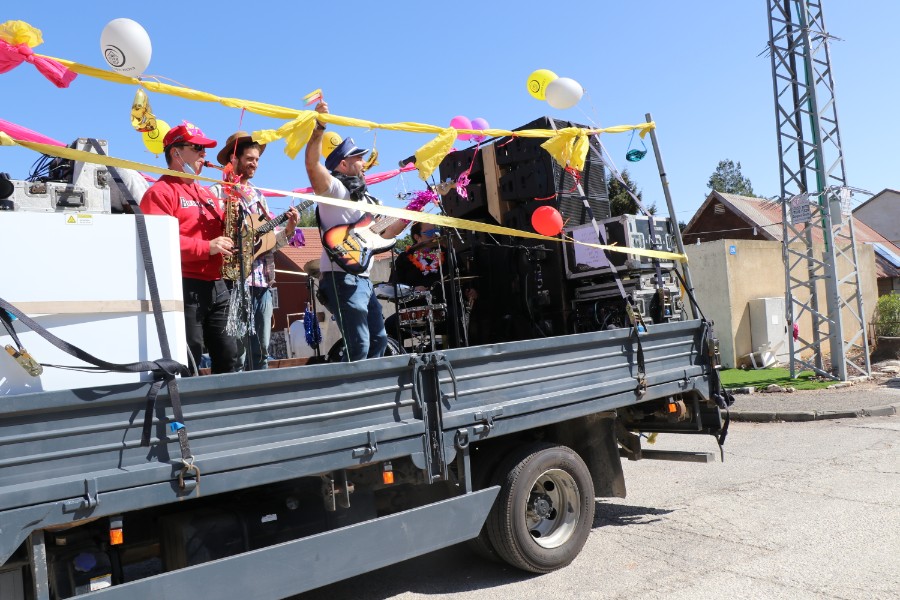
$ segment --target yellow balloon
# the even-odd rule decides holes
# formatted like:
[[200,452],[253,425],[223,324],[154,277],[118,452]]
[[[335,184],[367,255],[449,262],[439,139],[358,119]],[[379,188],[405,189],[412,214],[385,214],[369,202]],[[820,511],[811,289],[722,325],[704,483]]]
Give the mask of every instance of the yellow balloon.
[[538,69],[530,74],[527,83],[527,88],[530,95],[539,100],[545,100],[545,94],[547,85],[559,77],[553,72],[546,69]]
[[145,146],[150,152],[156,155],[162,154],[164,151],[163,139],[170,129],[170,125],[163,120],[156,118],[156,129],[142,133],[142,139]]
[[324,134],[321,143],[321,153],[326,159],[330,153],[342,142],[341,136],[335,132],[329,131]]

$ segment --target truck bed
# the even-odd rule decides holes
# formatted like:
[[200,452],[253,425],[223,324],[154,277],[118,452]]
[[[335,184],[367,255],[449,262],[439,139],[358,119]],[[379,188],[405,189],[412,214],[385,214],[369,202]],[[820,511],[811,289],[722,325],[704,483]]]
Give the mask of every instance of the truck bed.
[[148,384],[127,384],[10,396],[0,403],[0,565],[33,531],[161,505],[405,456],[439,480],[459,448],[470,442],[692,391],[708,400],[708,359],[704,343],[705,325],[697,320],[651,326],[641,337],[646,362],[646,393],[638,395],[634,337],[625,329],[457,349],[420,355],[404,355],[348,364],[328,364],[182,379],[178,382],[191,448],[202,477],[194,489],[181,490],[176,482],[182,463],[177,436],[168,429],[172,413],[166,396],[159,397],[154,417],[154,435],[149,448],[140,445]]

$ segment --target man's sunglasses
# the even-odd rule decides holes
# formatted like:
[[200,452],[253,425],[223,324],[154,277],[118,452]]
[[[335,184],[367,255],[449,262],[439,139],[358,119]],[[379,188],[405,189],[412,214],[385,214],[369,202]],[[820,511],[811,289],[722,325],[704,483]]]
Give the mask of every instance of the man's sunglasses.
[[199,153],[204,151],[206,150],[205,146],[204,146],[200,144],[179,144],[179,147],[185,148],[188,147]]

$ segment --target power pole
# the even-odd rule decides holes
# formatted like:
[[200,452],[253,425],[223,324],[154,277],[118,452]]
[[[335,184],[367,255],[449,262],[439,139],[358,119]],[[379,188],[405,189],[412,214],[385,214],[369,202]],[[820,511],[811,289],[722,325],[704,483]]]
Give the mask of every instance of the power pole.
[[[870,370],[864,310],[850,204],[851,188],[847,184],[840,138],[829,49],[829,35],[825,29],[821,0],[767,0],[769,15],[769,49],[771,56],[776,113],[783,222],[783,256],[785,267],[787,321],[790,328],[808,313],[812,326],[812,333],[808,340],[802,335],[795,341],[789,330],[790,369],[792,377],[796,377],[798,367],[843,381],[852,376],[869,375]],[[823,352],[827,339],[832,369],[826,370]]]

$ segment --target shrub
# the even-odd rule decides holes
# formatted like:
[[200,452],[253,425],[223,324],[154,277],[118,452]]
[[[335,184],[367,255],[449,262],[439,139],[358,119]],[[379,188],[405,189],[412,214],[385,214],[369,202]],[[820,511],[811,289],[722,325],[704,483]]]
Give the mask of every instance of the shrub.
[[892,337],[900,336],[900,296],[893,292],[889,294],[882,296],[878,299],[874,315],[877,336]]

